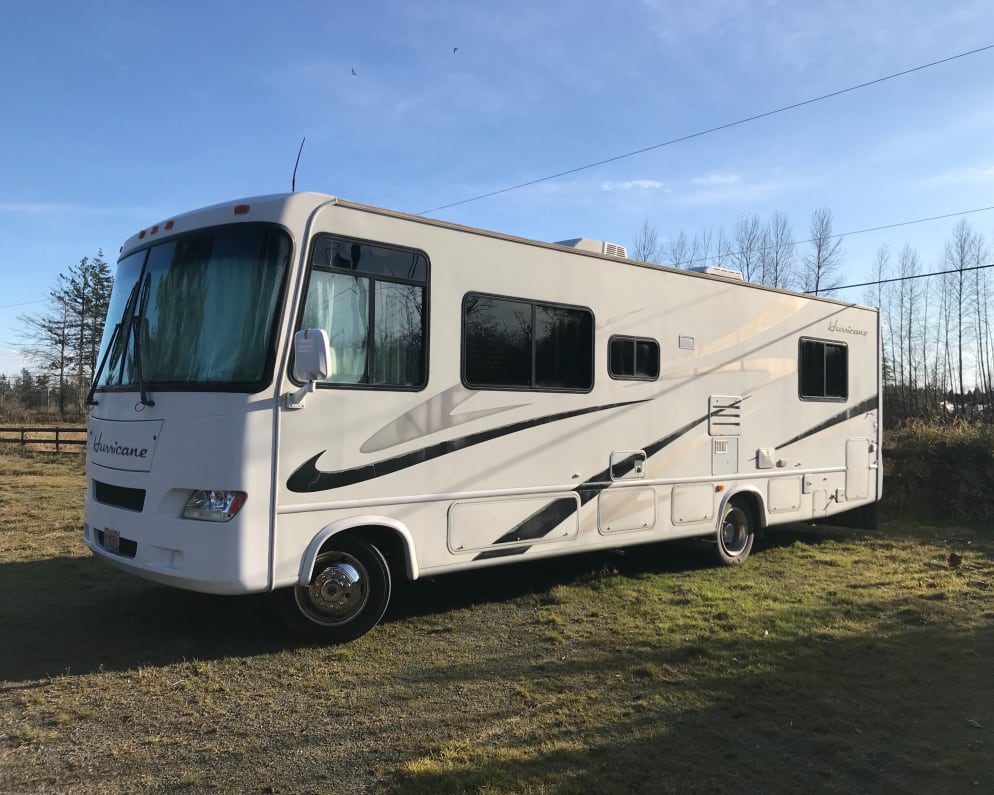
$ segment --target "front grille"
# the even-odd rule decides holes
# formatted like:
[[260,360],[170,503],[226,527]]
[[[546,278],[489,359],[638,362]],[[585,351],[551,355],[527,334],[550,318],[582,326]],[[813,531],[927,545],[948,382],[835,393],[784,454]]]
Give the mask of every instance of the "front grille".
[[137,489],[113,485],[94,480],[94,497],[97,502],[138,512],[142,512],[146,493],[144,489]]

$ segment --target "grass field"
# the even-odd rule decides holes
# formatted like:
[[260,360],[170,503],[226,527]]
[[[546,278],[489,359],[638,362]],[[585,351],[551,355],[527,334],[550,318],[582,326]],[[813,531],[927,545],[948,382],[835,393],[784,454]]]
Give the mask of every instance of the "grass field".
[[994,533],[984,527],[928,527],[892,519],[874,533],[797,526],[769,532],[744,566],[715,570],[701,551],[671,544],[499,568],[404,586],[380,628],[347,647],[307,646],[288,640],[263,597],[222,598],[175,591],[124,575],[91,558],[81,541],[83,474],[76,456],[42,459],[0,454],[0,792],[490,793],[769,792],[993,792],[994,782]]

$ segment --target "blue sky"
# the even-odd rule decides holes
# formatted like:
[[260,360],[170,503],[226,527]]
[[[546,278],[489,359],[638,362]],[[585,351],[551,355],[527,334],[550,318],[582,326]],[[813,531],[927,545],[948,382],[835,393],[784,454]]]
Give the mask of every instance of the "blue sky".
[[[122,241],[134,232],[182,211],[235,198],[287,191],[300,139],[307,137],[296,187],[410,212],[418,212],[624,153],[994,43],[994,17],[988,0],[919,1],[646,0],[460,3],[431,2],[175,2],[160,4],[115,0],[56,2],[8,5],[0,31],[0,371],[15,375],[23,363],[10,348],[22,339],[18,315],[39,312],[59,273],[100,248],[112,264]],[[837,233],[994,205],[994,55],[991,50],[799,109],[434,214],[439,218],[547,241],[584,236],[630,245],[646,219],[662,236],[732,228],[742,213],[786,213],[798,240],[807,238],[811,211],[828,207]],[[846,238],[843,282],[866,281],[877,246],[911,244],[933,270],[957,218]],[[975,229],[994,242],[994,211],[966,216]]]

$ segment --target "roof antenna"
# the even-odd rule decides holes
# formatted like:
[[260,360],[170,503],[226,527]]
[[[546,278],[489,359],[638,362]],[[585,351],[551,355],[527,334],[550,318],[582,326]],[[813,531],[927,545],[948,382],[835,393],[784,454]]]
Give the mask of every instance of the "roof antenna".
[[296,178],[297,168],[299,164],[301,154],[306,137],[303,137],[298,152],[297,158],[295,164],[292,177],[291,192],[295,192],[295,184]]

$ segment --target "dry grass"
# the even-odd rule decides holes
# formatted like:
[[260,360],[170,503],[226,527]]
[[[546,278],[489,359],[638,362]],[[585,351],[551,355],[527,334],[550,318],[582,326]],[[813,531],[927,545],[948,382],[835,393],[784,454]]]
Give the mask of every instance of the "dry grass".
[[984,528],[887,523],[877,534],[798,526],[770,533],[742,568],[710,569],[699,551],[665,545],[502,568],[414,584],[399,592],[384,624],[349,647],[303,646],[287,640],[263,597],[219,598],[171,590],[123,575],[90,558],[80,538],[83,479],[78,460],[0,457],[0,792],[269,792],[555,793],[876,791],[929,792],[993,791],[994,713],[994,540]]

